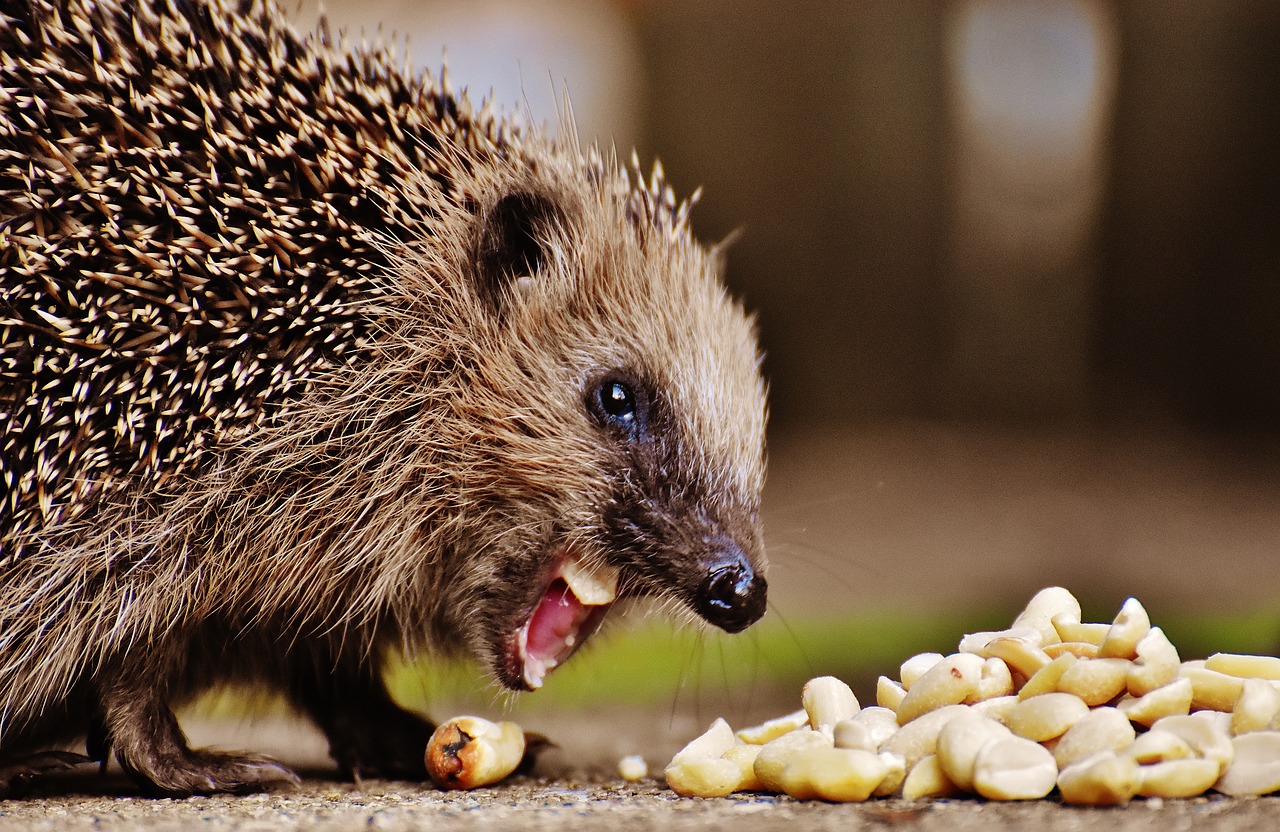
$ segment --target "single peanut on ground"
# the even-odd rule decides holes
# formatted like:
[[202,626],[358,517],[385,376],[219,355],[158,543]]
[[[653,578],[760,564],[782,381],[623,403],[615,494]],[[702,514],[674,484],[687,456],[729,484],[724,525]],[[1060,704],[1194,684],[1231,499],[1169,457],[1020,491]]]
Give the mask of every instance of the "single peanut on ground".
[[512,722],[493,722],[479,717],[461,716],[444,722],[435,731],[429,740],[425,754],[426,767],[432,779],[438,787],[446,789],[471,789],[493,784],[510,775],[519,765],[525,753],[525,736],[520,726]]

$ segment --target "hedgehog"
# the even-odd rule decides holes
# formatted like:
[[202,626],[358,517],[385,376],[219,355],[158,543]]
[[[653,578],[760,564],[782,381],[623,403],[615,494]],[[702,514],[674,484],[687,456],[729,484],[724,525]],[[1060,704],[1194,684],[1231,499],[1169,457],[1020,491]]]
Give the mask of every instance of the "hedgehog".
[[431,722],[393,702],[382,679],[387,656],[472,655],[503,689],[534,690],[617,608],[643,598],[734,633],[765,613],[765,559],[759,510],[765,470],[766,393],[754,320],[722,284],[719,250],[699,243],[659,165],[649,175],[563,130],[555,136],[451,90],[446,76],[412,71],[395,50],[295,30],[265,0],[3,0],[0,19],[0,763],[0,776],[38,771],[83,741],[89,759],[115,758],[146,792],[165,795],[252,791],[294,776],[267,757],[190,748],[173,710],[216,684],[248,684],[279,692],[323,731],[338,767],[352,776],[422,777]]

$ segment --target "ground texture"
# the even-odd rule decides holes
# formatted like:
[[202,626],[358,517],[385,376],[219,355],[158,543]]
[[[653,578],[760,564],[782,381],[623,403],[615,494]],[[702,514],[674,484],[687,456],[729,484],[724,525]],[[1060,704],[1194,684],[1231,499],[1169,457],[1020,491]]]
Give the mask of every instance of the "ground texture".
[[[533,775],[514,778],[496,787],[466,792],[444,792],[418,784],[386,781],[340,782],[323,764],[323,742],[309,730],[278,721],[233,724],[194,722],[187,727],[197,740],[214,734],[232,742],[252,736],[258,747],[295,751],[283,755],[305,775],[301,785],[259,795],[158,799],[144,798],[118,773],[81,772],[40,783],[24,798],[0,802],[0,830],[143,830],[149,832],[232,829],[243,830],[460,830],[607,829],[679,831],[744,829],[873,830],[984,832],[1032,830],[1039,832],[1176,832],[1184,830],[1231,832],[1280,828],[1280,798],[1233,799],[1216,796],[1187,800],[1137,800],[1120,809],[1087,809],[1065,806],[1054,800],[1003,804],[974,799],[927,801],[882,800],[842,805],[796,801],[783,796],[744,794],[722,799],[678,798],[660,779],[661,769],[690,720],[657,711],[632,713],[627,721],[608,711],[540,724],[561,746],[540,759]],[[621,780],[614,768],[620,749],[645,755],[656,776],[632,785]]]
[[356,785],[308,778],[299,788],[269,794],[164,800],[101,793],[104,787],[126,787],[119,780],[97,781],[75,794],[0,803],[0,830],[149,830],[153,832],[230,829],[292,830],[535,829],[715,830],[736,828],[830,830],[914,830],[1080,832],[1102,829],[1130,832],[1175,832],[1179,830],[1266,830],[1280,826],[1280,797],[1245,800],[1218,798],[1137,801],[1120,809],[1080,809],[1048,800],[1004,805],[975,800],[916,802],[898,800],[840,805],[796,801],[778,796],[740,795],[723,799],[681,799],[654,780],[628,786],[612,774],[586,772],[561,778],[521,778],[497,788],[448,793],[410,784],[376,781]]

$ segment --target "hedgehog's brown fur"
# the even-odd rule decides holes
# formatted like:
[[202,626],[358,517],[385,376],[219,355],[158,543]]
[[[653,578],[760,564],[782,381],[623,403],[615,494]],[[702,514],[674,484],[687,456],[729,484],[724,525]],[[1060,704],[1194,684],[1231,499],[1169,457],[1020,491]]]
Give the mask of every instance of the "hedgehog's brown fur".
[[[335,758],[350,771],[418,774],[428,725],[389,701],[378,672],[384,650],[469,649],[508,687],[523,684],[504,647],[538,601],[551,566],[566,553],[621,570],[623,595],[671,597],[732,630],[760,616],[764,592],[758,504],[763,478],[764,398],[752,325],[725,293],[659,173],[637,184],[611,160],[529,132],[395,66],[389,53],[297,37],[270,7],[248,0],[172,0],[132,11],[124,0],[3,0],[0,4],[0,637],[0,757],[24,754],[87,735],[91,757],[115,754],[142,783],[166,794],[246,789],[287,774],[265,759],[188,750],[168,704],[222,679],[247,678],[282,688],[327,731]],[[635,389],[642,406],[624,431],[591,408],[591,396],[614,381]]]

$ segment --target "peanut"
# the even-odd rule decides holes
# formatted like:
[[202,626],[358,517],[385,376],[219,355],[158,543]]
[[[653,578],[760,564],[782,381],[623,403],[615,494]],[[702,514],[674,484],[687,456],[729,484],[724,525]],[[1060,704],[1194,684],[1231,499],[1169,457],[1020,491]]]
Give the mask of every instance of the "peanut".
[[1189,716],[1204,722],[1217,733],[1227,737],[1231,737],[1231,727],[1234,714],[1210,710],[1200,710],[1189,714]]
[[979,701],[971,706],[972,710],[999,722],[1007,724],[1007,720],[1009,715],[1020,700],[1017,695],[1007,695]]
[[1188,713],[1192,704],[1193,691],[1192,682],[1188,679],[1183,678],[1154,690],[1138,698],[1121,699],[1116,706],[1133,722],[1146,726],[1150,726],[1163,717],[1174,715],[1184,715]]
[[1131,758],[1111,751],[1103,751],[1080,759],[1060,771],[1057,782],[1063,801],[1070,804],[1098,806],[1111,805],[1121,805],[1129,801],[1138,791],[1142,778],[1139,765]]
[[1280,790],[1280,731],[1256,731],[1235,737],[1232,741],[1234,752],[1233,759],[1214,787],[1218,791],[1232,796],[1269,794]]
[[939,653],[920,653],[902,663],[900,667],[899,677],[902,687],[909,691],[916,680],[945,657]]
[[804,686],[802,693],[802,704],[807,714],[810,728],[832,736],[836,723],[851,718],[860,710],[859,702],[847,684],[829,675],[809,680]]
[[1130,598],[1125,601],[1107,633],[1099,649],[1099,657],[1132,659],[1137,657],[1136,646],[1149,633],[1150,627],[1149,617],[1144,607],[1134,598]]
[[965,705],[951,705],[929,712],[901,728],[881,745],[881,750],[898,754],[904,758],[908,769],[912,768],[921,758],[935,754],[938,737],[946,723],[969,710]]
[[1018,695],[1020,699],[1026,699],[1043,694],[1057,691],[1061,679],[1065,672],[1077,662],[1078,658],[1073,654],[1068,654],[1057,657],[1029,677],[1019,691]]
[[618,763],[618,773],[626,782],[637,782],[644,779],[648,776],[648,766],[644,758],[636,755],[630,755],[620,759]]
[[1058,689],[1063,692],[1075,694],[1089,706],[1096,706],[1108,703],[1127,690],[1127,678],[1131,664],[1127,659],[1112,658],[1083,659],[1067,668],[1059,680]]
[[897,793],[902,787],[906,774],[905,758],[900,755],[888,752],[882,752],[877,755],[885,766],[886,773],[884,778],[874,791],[872,796],[885,797]]
[[921,715],[948,705],[961,703],[976,696],[981,677],[984,660],[976,655],[965,653],[957,653],[943,659],[918,678],[903,698],[897,709],[899,725],[905,725]]
[[736,737],[727,722],[722,718],[717,718],[704,733],[690,742],[674,755],[670,765],[692,759],[719,758],[736,744]]
[[833,732],[834,746],[838,748],[862,750],[873,752],[877,751],[879,746],[867,725],[850,719],[842,721],[836,725]]
[[1216,761],[1199,758],[1184,758],[1139,767],[1142,778],[1137,793],[1145,797],[1182,798],[1198,796],[1214,785],[1220,775],[1220,766]]
[[461,716],[442,723],[431,736],[426,749],[425,760],[428,772],[438,787],[445,789],[471,789],[493,784],[510,775],[519,765],[525,753],[525,736],[520,726],[512,722],[493,722],[479,717]]
[[717,797],[727,795],[739,789],[751,787],[753,783],[744,771],[741,759],[725,758],[734,749],[739,747],[759,748],[759,746],[739,746],[732,730],[725,720],[717,718],[705,732],[676,753],[664,771],[668,786],[682,796]]
[[1135,646],[1136,657],[1129,670],[1127,685],[1129,693],[1136,697],[1144,695],[1158,688],[1171,683],[1178,677],[1180,659],[1176,650],[1162,630],[1158,627],[1151,627],[1146,635]]
[[1069,653],[1077,658],[1097,658],[1099,654],[1099,646],[1090,643],[1081,641],[1074,641],[1070,642],[1061,642],[1043,646],[1044,651],[1052,660]]
[[1097,647],[1102,644],[1110,628],[1109,624],[1095,623],[1081,623],[1077,617],[1073,617],[1066,613],[1060,613],[1052,617],[1051,622],[1060,640],[1065,643],[1077,642],[1090,644]]
[[1037,647],[1043,646],[1044,636],[1040,631],[1029,627],[1021,627],[997,631],[988,631],[965,634],[959,643],[958,652],[971,653],[986,658],[990,657],[986,647],[994,640],[1005,638],[1019,639]]
[[987,658],[983,664],[974,701],[983,701],[1011,694],[1014,688],[1014,682],[1009,667],[1003,660],[996,658]]
[[998,638],[987,644],[986,651],[990,656],[1002,659],[1007,663],[1010,669],[1019,673],[1028,679],[1052,661],[1042,648],[1022,638]]
[[1100,707],[1092,710],[1068,729],[1061,737],[1053,750],[1055,761],[1061,770],[1073,764],[1102,752],[1120,752],[1129,748],[1135,741],[1136,733],[1128,717],[1114,707]]
[[1280,657],[1218,653],[1207,658],[1204,663],[1205,669],[1237,677],[1273,680],[1280,680]]
[[809,718],[806,710],[802,709],[789,714],[769,720],[757,726],[739,730],[736,735],[739,740],[749,744],[762,745],[784,734],[808,724]]
[[1271,682],[1256,678],[1245,679],[1242,688],[1242,692],[1233,709],[1230,728],[1233,735],[1263,730],[1269,727],[1280,711],[1280,692]]
[[968,711],[949,721],[939,733],[936,748],[936,756],[943,771],[949,780],[962,790],[972,791],[974,770],[979,753],[988,743],[1011,736],[1009,729],[1003,725],[972,711]]
[[1056,785],[1058,770],[1051,753],[1040,744],[1018,736],[1010,736],[987,743],[979,752],[973,769],[973,787],[977,793],[990,799],[1005,800],[1037,799],[1048,795]]
[[1191,663],[1183,663],[1179,673],[1180,677],[1190,680],[1192,687],[1191,709],[1207,709],[1227,712],[1233,709],[1243,690],[1243,678],[1230,675]]
[[1039,631],[1043,637],[1042,643],[1051,643],[1061,640],[1052,622],[1054,617],[1061,616],[1079,621],[1081,613],[1079,602],[1069,591],[1060,587],[1050,587],[1040,591],[1032,598],[1024,609],[1014,620],[1012,628],[1028,627]]
[[735,761],[723,758],[709,758],[697,757],[674,762],[665,769],[664,773],[668,786],[679,795],[689,797],[724,797],[739,789],[743,781],[742,769]]
[[783,791],[793,797],[802,799],[815,797],[830,801],[845,802],[865,801],[886,777],[887,765],[877,754],[859,750],[821,747],[792,755],[781,773],[780,782]]
[[1198,756],[1216,761],[1224,769],[1231,763],[1233,752],[1233,748],[1230,738],[1223,727],[1215,725],[1210,721],[1191,715],[1183,716],[1179,715],[1166,717],[1157,721],[1151,728],[1152,732],[1169,732],[1186,741]]
[[804,755],[814,750],[833,747],[833,741],[824,734],[804,728],[786,734],[762,746],[753,764],[753,770],[763,788],[778,792],[784,792],[784,772],[792,758]]
[[906,695],[905,689],[898,683],[885,676],[879,676],[877,683],[877,705],[897,711]]
[[753,791],[764,788],[754,771],[754,764],[764,746],[744,743],[733,747],[727,750],[722,758],[736,764],[739,769],[740,779],[734,791]]
[[1140,764],[1144,765],[1189,757],[1194,753],[1190,745],[1182,738],[1169,732],[1153,732],[1149,731],[1136,737],[1136,738],[1125,754]]
[[1089,707],[1078,697],[1070,693],[1056,692],[1033,697],[1019,702],[1013,709],[1007,719],[1008,727],[1017,735],[1039,742],[1059,737],[1089,713]]
[[866,727],[869,742],[873,743],[876,750],[899,730],[896,714],[890,709],[877,706],[873,706],[863,709],[849,721]]
[[935,755],[927,755],[911,767],[902,784],[902,796],[907,799],[952,797],[960,794],[961,790],[948,779]]

